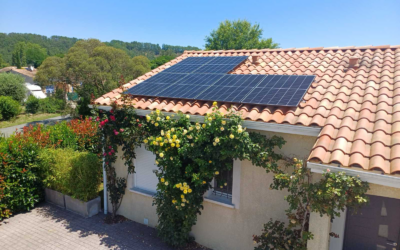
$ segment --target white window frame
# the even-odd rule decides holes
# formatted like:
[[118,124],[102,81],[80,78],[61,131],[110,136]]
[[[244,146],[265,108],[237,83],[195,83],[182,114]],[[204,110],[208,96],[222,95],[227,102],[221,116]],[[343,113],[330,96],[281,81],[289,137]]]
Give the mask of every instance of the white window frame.
[[[136,172],[134,173],[129,175],[128,178],[127,185],[132,193],[135,193],[150,197],[152,197],[155,195],[156,191],[147,190],[137,186],[138,181],[136,180],[141,177]],[[138,166],[137,159],[134,159],[134,165],[135,167]],[[145,151],[151,152],[146,149],[144,144],[140,147],[142,147],[142,150],[147,150]],[[154,155],[154,160],[155,162],[156,158]],[[155,172],[154,175],[155,177]]]

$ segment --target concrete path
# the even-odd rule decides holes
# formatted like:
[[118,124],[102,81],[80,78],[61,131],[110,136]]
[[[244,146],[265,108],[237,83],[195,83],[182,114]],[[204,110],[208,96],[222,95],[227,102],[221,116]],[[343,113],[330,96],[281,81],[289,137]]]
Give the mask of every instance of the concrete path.
[[67,116],[59,116],[51,118],[44,120],[31,122],[23,124],[5,128],[0,129],[0,136],[4,136],[7,137],[9,136],[16,131],[22,131],[23,127],[28,126],[32,124],[33,125],[38,124],[53,125],[58,122],[60,122],[66,120],[71,120],[70,115],[65,115]]
[[[6,220],[0,224],[0,250],[45,249],[69,250],[88,249],[126,249],[145,250],[143,249],[166,250],[173,249],[161,241],[157,236],[156,230],[141,224],[128,220],[121,223],[110,225],[104,223],[105,214],[100,214],[86,219],[78,215],[53,205],[47,203],[43,203],[29,212],[18,214]],[[198,246],[192,246],[188,249],[195,250],[205,249]]]

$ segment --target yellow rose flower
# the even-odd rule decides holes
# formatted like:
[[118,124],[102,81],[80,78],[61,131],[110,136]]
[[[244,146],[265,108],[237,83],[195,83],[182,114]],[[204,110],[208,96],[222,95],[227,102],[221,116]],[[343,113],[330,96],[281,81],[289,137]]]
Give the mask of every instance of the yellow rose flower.
[[145,138],[144,143],[147,144],[148,142],[147,138],[146,140]]
[[206,184],[206,181],[201,182],[204,184]]
[[163,178],[161,178],[161,182],[165,182],[165,179]]
[[161,153],[159,155],[161,158],[165,156],[163,155],[165,154]]
[[186,202],[186,199],[182,199],[182,202]]
[[225,125],[226,123],[226,121],[224,119],[222,122],[222,125]]
[[230,137],[230,139],[234,139],[234,135],[232,134],[228,137]]
[[238,129],[238,133],[242,133],[244,131],[241,129],[242,128]]
[[165,143],[161,142],[160,141],[159,146],[163,146],[163,144]]
[[175,143],[171,143],[171,147],[175,147]]
[[157,109],[156,112],[158,114],[160,114],[160,110]]
[[213,145],[216,146],[218,144],[215,142],[213,142]]
[[183,191],[185,195],[186,193],[187,195],[187,190],[186,189]]
[[169,184],[167,180],[165,183],[165,185],[168,185]]
[[180,144],[176,144],[176,147],[179,148],[180,148]]
[[189,130],[192,131],[193,129],[193,127],[189,127]]
[[184,131],[183,129],[183,134],[185,135],[188,131],[185,129]]
[[159,121],[162,119],[159,117],[157,117],[156,120]]
[[210,163],[212,163],[211,159],[209,162]]
[[196,126],[196,128],[198,131],[201,127],[200,126]]
[[174,132],[176,130],[173,128],[171,128],[171,132]]
[[219,143],[220,139],[218,138],[216,138],[215,141],[217,143]]
[[181,198],[184,199],[186,197],[183,195],[181,195]]
[[173,143],[173,140],[171,139],[170,138],[168,142],[170,143]]
[[219,175],[219,171],[217,171],[216,170],[215,175]]
[[175,135],[174,134],[172,138],[175,139],[178,137]]
[[166,120],[169,120],[171,118],[168,116],[166,116]]
[[168,143],[168,139],[164,139],[164,143]]
[[157,123],[153,124],[157,127],[159,124]]
[[192,193],[192,189],[188,189],[188,192],[191,193]]
[[186,115],[186,118],[189,119],[191,117],[188,115]]
[[224,131],[224,127],[221,127],[220,130],[223,131]]
[[202,124],[202,127],[205,128],[206,128],[206,124]]
[[180,185],[180,190],[183,191],[185,189],[181,186]]
[[181,203],[181,206],[184,207],[186,205],[183,203]]
[[213,103],[213,106],[217,106],[217,102],[215,100]]
[[212,121],[212,117],[210,117],[209,116],[208,121]]
[[227,183],[224,183],[224,186],[227,186]]

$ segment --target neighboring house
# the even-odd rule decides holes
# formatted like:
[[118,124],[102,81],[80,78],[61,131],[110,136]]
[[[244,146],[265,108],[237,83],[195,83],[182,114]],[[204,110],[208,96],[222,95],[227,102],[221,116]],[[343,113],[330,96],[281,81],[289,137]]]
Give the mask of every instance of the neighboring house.
[[32,95],[39,99],[43,99],[47,97],[45,93],[44,94],[40,86],[28,83],[25,83],[25,85],[27,89],[27,94],[25,100],[26,101],[29,96]]
[[[126,84],[127,90],[188,57],[233,56],[248,56],[247,60],[236,67],[230,74],[309,75],[316,75],[315,80],[297,107],[269,106],[218,102],[219,110],[225,112],[229,106],[243,113],[244,122],[243,126],[268,136],[281,135],[287,142],[279,152],[287,156],[307,159],[309,168],[317,175],[328,168],[332,171],[343,171],[350,175],[358,175],[370,184],[371,203],[363,208],[361,213],[354,216],[348,211],[332,221],[317,214],[311,214],[310,229],[315,235],[307,247],[312,250],[367,249],[398,249],[400,228],[400,46],[366,46],[358,47],[307,48],[215,51],[187,51],[181,56]],[[223,190],[215,190],[205,194],[204,209],[192,231],[198,243],[214,249],[253,249],[252,235],[261,233],[264,224],[271,219],[287,221],[285,210],[288,204],[284,200],[285,192],[268,189],[273,177],[261,168],[254,166],[248,161],[235,160],[232,173],[226,173],[231,181],[231,187]],[[152,195],[156,190],[157,179],[153,172],[155,156],[142,147],[137,149],[136,172],[128,177],[128,186],[119,213],[130,219],[153,227],[157,225],[156,209],[152,204]],[[138,114],[145,115],[154,110],[158,109],[166,113],[182,112],[190,115],[193,120],[201,120],[206,113],[211,112],[213,102],[187,99],[171,99],[159,97],[137,97],[133,100]],[[110,103],[119,100],[121,89],[116,89],[94,101],[104,109],[109,109]],[[126,176],[126,167],[120,159],[116,164],[118,175]],[[330,232],[339,234],[339,238],[328,237]]]
[[14,66],[10,66],[12,67],[8,67],[1,69],[0,68],[0,73],[6,72],[4,73],[10,73],[14,74],[19,75],[25,78],[25,81],[26,83],[35,84],[34,79],[35,76],[37,72],[37,68],[36,70],[33,66],[28,67],[24,67],[20,69]]

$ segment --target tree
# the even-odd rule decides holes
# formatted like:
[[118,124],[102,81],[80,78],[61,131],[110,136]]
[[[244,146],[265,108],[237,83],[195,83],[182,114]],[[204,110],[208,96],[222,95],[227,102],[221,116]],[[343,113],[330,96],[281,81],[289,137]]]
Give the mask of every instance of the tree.
[[144,56],[137,56],[133,58],[132,57],[133,69],[133,78],[135,78],[142,75],[151,70],[150,62],[148,58]]
[[0,96],[8,96],[15,100],[21,103],[25,97],[26,96],[26,92],[27,90],[25,84],[25,80],[22,76],[13,74],[11,73],[0,73]]
[[55,56],[51,56],[46,58],[38,69],[34,80],[38,83],[43,87],[51,85],[59,86],[63,86],[64,98],[67,101],[66,91],[67,85],[67,81],[65,73],[66,73],[66,67],[64,59]]
[[3,59],[2,55],[0,53],[0,69],[5,67],[9,66]]
[[214,50],[245,49],[251,49],[278,48],[279,44],[274,42],[273,42],[272,38],[264,39],[262,37],[263,31],[258,24],[253,25],[248,21],[240,19],[236,21],[232,21],[226,20],[225,22],[221,22],[217,30],[213,30],[209,36],[207,36],[205,40],[206,42],[205,46],[207,50]]
[[47,49],[41,47],[40,45],[32,43],[27,43],[26,46],[26,61],[28,65],[34,65],[35,68],[39,67],[47,56],[48,56],[47,51]]
[[25,48],[26,50],[26,44],[23,42],[18,42],[14,47],[14,49],[12,55],[12,65],[17,66],[17,68],[20,68],[26,65],[26,53]]

